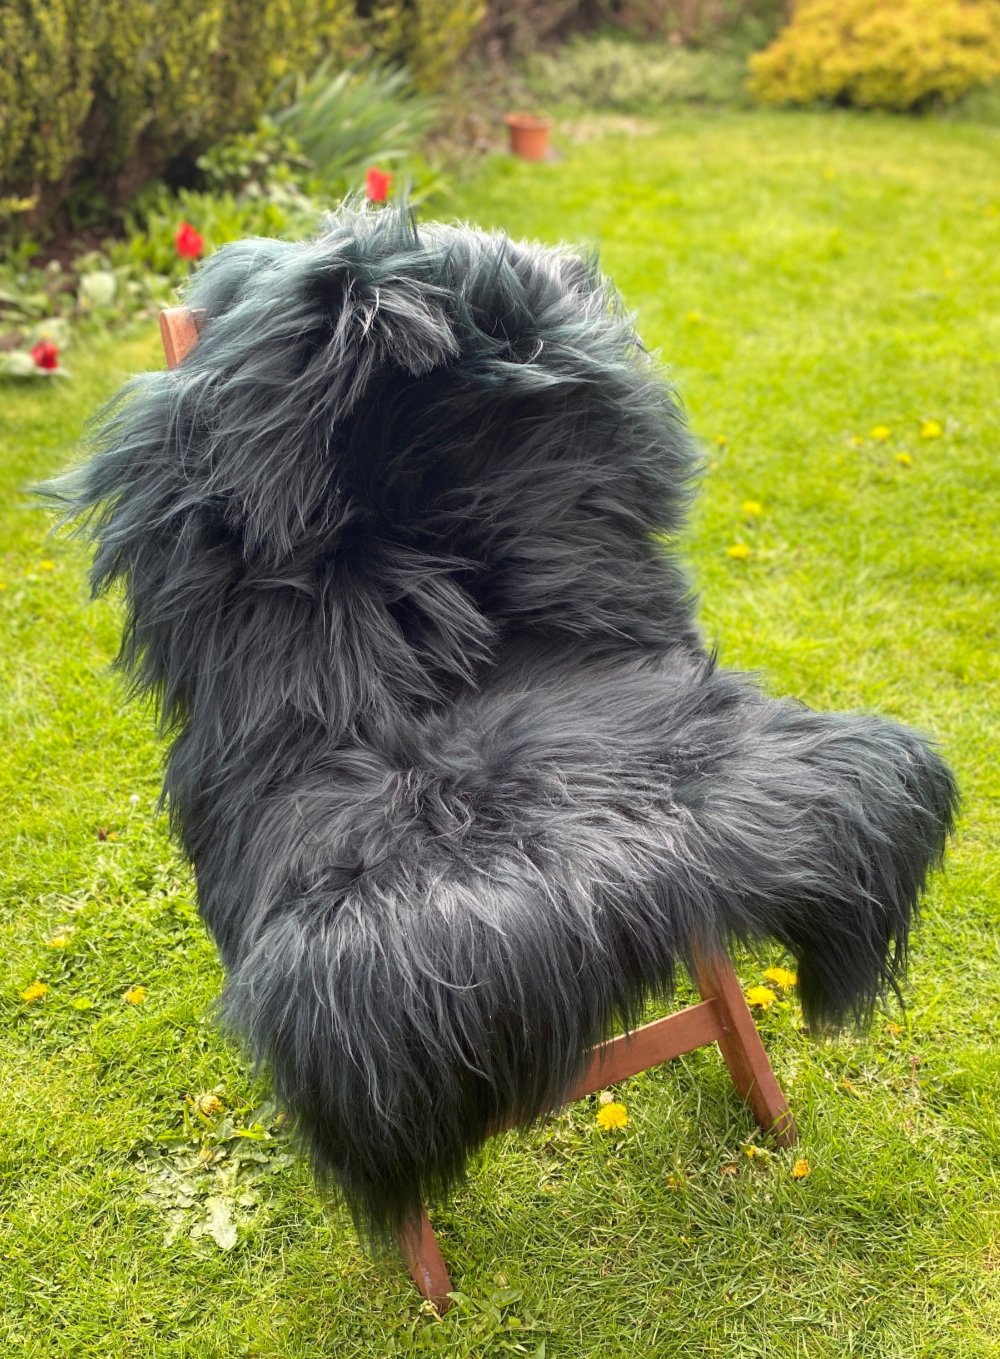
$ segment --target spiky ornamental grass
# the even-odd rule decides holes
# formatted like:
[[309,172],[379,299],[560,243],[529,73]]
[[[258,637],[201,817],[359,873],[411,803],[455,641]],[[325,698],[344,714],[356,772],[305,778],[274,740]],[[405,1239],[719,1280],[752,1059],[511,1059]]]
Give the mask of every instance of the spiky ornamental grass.
[[699,639],[689,586],[660,535],[680,527],[697,461],[674,400],[641,348],[632,320],[594,260],[461,227],[415,226],[405,213],[345,208],[308,244],[254,240],[225,247],[199,272],[187,300],[208,318],[195,350],[176,370],[137,377],[98,422],[92,460],[57,491],[95,538],[94,591],[124,582],[127,617],[121,659],[139,688],[154,691],[174,737],[165,782],[175,827],[197,873],[200,907],[229,971],[222,1014],[272,1072],[322,1175],[336,1178],[358,1223],[374,1240],[390,1235],[461,1176],[468,1152],[505,1121],[529,1122],[561,1100],[595,1042],[672,986],[675,964],[698,946],[776,938],[797,956],[804,1012],[815,1024],[865,1018],[904,964],[911,913],[951,825],[956,790],[947,767],[918,736],[887,720],[824,714],[764,696],[746,675],[719,670]]

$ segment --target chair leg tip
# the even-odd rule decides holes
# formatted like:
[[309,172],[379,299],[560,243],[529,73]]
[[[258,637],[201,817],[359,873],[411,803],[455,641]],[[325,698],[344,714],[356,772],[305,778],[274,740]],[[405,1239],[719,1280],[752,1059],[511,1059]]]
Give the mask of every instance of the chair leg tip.
[[782,1148],[788,1148],[796,1144],[799,1136],[797,1127],[790,1110],[786,1109],[776,1117],[769,1131],[775,1142]]
[[420,1294],[442,1314],[454,1304],[450,1295],[452,1284],[436,1236],[424,1208],[419,1220],[401,1233],[399,1243],[402,1254],[411,1276]]

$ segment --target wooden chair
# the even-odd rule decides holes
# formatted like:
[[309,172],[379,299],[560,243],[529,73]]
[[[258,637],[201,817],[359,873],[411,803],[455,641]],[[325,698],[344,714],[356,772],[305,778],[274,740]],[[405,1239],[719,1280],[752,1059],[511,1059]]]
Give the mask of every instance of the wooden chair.
[[[585,1075],[567,1097],[567,1103],[600,1090],[665,1061],[711,1043],[718,1044],[739,1096],[749,1104],[759,1125],[783,1148],[795,1144],[797,1132],[792,1115],[774,1074],[730,959],[724,954],[697,957],[692,971],[702,1001],[595,1048]],[[400,1239],[401,1254],[420,1293],[443,1311],[450,1306],[451,1281],[435,1234],[425,1208],[418,1225]],[[201,325],[201,313],[177,306],[160,312],[161,333],[168,367],[175,367],[196,343]]]

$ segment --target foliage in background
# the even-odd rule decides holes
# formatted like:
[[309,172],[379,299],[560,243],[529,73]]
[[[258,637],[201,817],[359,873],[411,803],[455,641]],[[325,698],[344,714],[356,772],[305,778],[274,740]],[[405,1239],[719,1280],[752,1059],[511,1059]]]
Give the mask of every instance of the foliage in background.
[[[52,374],[31,355],[39,341],[57,342],[61,349],[91,320],[102,329],[168,305],[196,259],[228,242],[246,236],[300,238],[316,232],[324,214],[352,191],[383,201],[393,180],[415,207],[442,190],[443,181],[414,148],[436,110],[428,97],[415,94],[403,72],[374,67],[331,74],[325,62],[310,79],[296,82],[293,104],[259,120],[254,128],[221,141],[196,159],[197,188],[173,188],[160,179],[140,189],[120,215],[121,232],[102,234],[99,249],[76,250],[65,263],[53,259],[44,271],[30,266],[38,244],[29,240],[0,261],[0,376],[33,378]],[[388,164],[402,166],[394,174],[385,171]]]
[[606,19],[601,0],[486,0],[484,16],[476,35],[476,50],[493,60],[525,57],[572,33],[589,31]]
[[352,0],[262,0],[250,6],[237,0],[17,0],[0,8],[0,194],[35,199],[30,221],[37,225],[61,218],[71,226],[111,211],[180,156],[195,155],[228,134],[251,127],[280,79],[290,71],[313,65],[322,52],[345,41],[354,18]]
[[252,130],[280,84],[314,68],[324,55],[341,65],[363,54],[390,65],[405,64],[422,90],[438,86],[462,54],[482,13],[481,0],[395,0],[372,8],[352,0],[145,0],[9,0],[0,6],[0,231],[10,235],[18,220],[31,232],[53,227],[65,232],[108,220],[143,184],[167,174],[173,182],[192,184],[195,161],[222,139]]
[[788,17],[791,0],[610,0],[609,8],[614,21],[633,36],[648,39],[666,38],[677,43],[699,47],[736,39],[741,47],[749,49],[763,45],[775,35]]
[[745,53],[770,41],[786,19],[786,0],[486,0],[484,17],[476,36],[476,49],[487,56],[526,57],[569,36],[615,29],[632,37],[697,46],[736,45]]
[[280,129],[273,118],[263,115],[252,129],[238,133],[214,145],[196,159],[202,189],[215,192],[245,192],[256,195],[269,193],[278,185],[300,181],[313,167],[292,135]]
[[[0,262],[0,355],[0,376],[38,376],[25,360],[31,347],[40,339],[56,342],[62,350],[90,328],[103,330],[133,318],[150,314],[173,301],[176,289],[189,273],[193,259],[227,242],[248,235],[299,237],[316,229],[324,206],[305,192],[288,168],[297,162],[301,175],[310,167],[289,142],[273,133],[275,141],[244,136],[232,144],[223,143],[207,158],[202,173],[214,187],[207,191],[173,190],[160,181],[147,186],[136,195],[124,215],[124,234],[104,237],[99,248],[78,251],[67,265],[54,258],[42,269],[31,266],[35,245],[29,242]],[[284,147],[288,157],[272,164],[260,147]],[[198,242],[194,252],[178,231],[182,223],[191,224],[188,237]]]
[[290,88],[292,102],[274,114],[274,124],[306,157],[317,186],[341,195],[362,168],[373,163],[393,163],[410,154],[436,114],[432,100],[415,92],[405,71],[375,67],[358,70],[350,68],[336,72],[328,59],[310,76],[296,78]]
[[[172,184],[198,188],[203,160],[221,140],[255,136],[277,90],[289,98],[324,57],[326,74],[361,60],[407,69],[420,92],[438,91],[459,77],[458,63],[474,38],[480,56],[490,62],[523,55],[568,34],[605,28],[697,46],[720,39],[757,46],[773,33],[785,0],[384,0],[263,0],[251,6],[236,0],[5,0],[0,6],[0,237],[72,236],[92,226],[104,231],[143,184],[165,177]],[[681,61],[666,75],[667,86],[680,86],[679,98],[695,98],[698,82],[706,83],[705,99],[715,100],[720,72]],[[631,107],[637,100],[626,94],[611,104]],[[338,174],[322,172],[325,185]],[[325,137],[327,161],[333,138]]]
[[378,61],[407,67],[420,90],[432,91],[440,88],[468,47],[484,13],[484,0],[388,0],[372,6],[358,0],[358,10],[366,15],[362,30],[365,41]]
[[954,104],[941,111],[946,117],[957,118],[990,126],[1000,126],[1000,80],[989,85],[973,89]]
[[905,111],[952,103],[972,90],[1000,80],[1000,0],[801,0],[788,27],[768,49],[751,57],[751,89],[761,103],[805,105],[820,102]]
[[741,56],[658,44],[642,45],[610,37],[572,40],[552,54],[540,54],[527,62],[527,74],[536,99],[547,105],[565,104],[633,112],[651,110],[674,102],[739,104],[745,100],[745,62]]

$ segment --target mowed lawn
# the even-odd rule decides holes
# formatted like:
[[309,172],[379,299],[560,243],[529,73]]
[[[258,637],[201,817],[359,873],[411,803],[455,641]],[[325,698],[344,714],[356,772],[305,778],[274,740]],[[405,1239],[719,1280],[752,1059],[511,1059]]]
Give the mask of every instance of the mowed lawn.
[[[585,1100],[535,1130],[491,1143],[450,1205],[432,1209],[462,1300],[442,1321],[422,1306],[401,1269],[364,1256],[342,1211],[317,1195],[265,1086],[211,1023],[221,972],[196,914],[191,874],[173,850],[156,804],[161,756],[149,711],[128,704],[109,668],[120,624],[114,603],[87,604],[84,546],[46,536],[48,521],[21,488],[70,461],[85,418],[134,370],[162,362],[153,325],[67,354],[73,381],[0,389],[0,938],[0,1354],[32,1356],[360,1356],[683,1356],[687,1359],[986,1359],[1000,1354],[1000,960],[998,956],[1000,413],[1000,135],[968,126],[846,117],[729,114],[589,125],[585,142],[562,136],[560,162],[533,167],[498,157],[454,193],[454,214],[517,234],[596,245],[678,388],[706,452],[707,473],[686,546],[723,664],[758,670],[772,689],[821,708],[879,711],[932,734],[958,771],[965,807],[946,873],[935,880],[914,939],[906,1010],[877,1014],[869,1035],[817,1040],[804,1033],[792,990],[759,1015],[767,1044],[802,1131],[798,1149],[769,1155],[714,1051],[705,1050],[620,1086],[630,1126],[604,1133]],[[777,952],[738,962],[747,987],[783,957]]]

